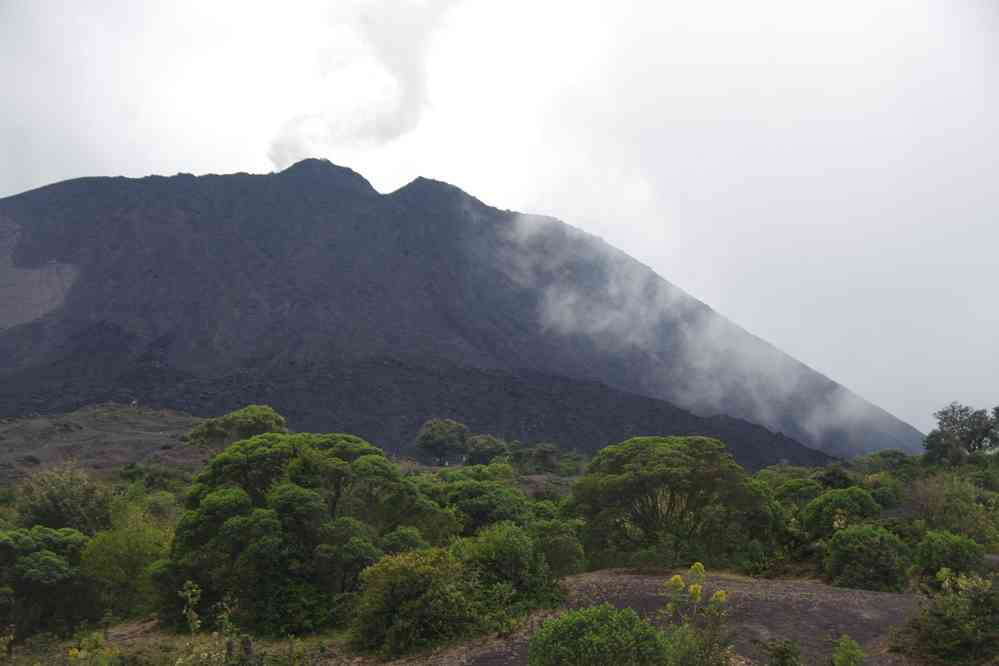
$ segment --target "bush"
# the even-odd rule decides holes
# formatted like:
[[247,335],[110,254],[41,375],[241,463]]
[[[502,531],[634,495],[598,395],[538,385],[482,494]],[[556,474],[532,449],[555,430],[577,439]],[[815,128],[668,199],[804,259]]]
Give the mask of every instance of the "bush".
[[117,618],[126,618],[152,611],[155,603],[155,591],[149,570],[153,563],[167,555],[171,534],[166,530],[158,528],[139,513],[122,516],[119,523],[111,530],[98,533],[83,549],[81,557],[81,572],[96,583],[106,609],[112,611]]
[[994,579],[990,580],[975,576],[956,576],[944,571],[940,576],[941,591],[931,596],[919,616],[911,622],[910,628],[915,634],[915,645],[903,644],[902,649],[914,649],[919,653],[933,656],[950,663],[987,664],[999,653],[999,590]]
[[893,486],[879,486],[871,490],[872,496],[875,500],[882,508],[889,509],[895,507],[899,504],[898,489]]
[[918,573],[926,579],[935,580],[936,573],[945,567],[955,573],[972,573],[977,571],[983,566],[984,548],[969,538],[944,531],[928,531],[917,547],[915,561]]
[[478,480],[459,480],[446,485],[443,494],[445,505],[453,507],[464,516],[464,534],[472,535],[482,528],[492,524],[504,521],[510,521],[520,524],[525,524],[530,521],[531,511],[530,502],[524,493],[501,482]]
[[0,619],[0,626],[13,625],[18,639],[39,632],[63,633],[74,629],[80,622],[100,618],[101,610],[90,584],[79,572],[80,555],[88,541],[85,535],[71,528],[53,529],[38,525],[29,530],[21,529],[0,532],[0,612],[5,613]]
[[382,540],[382,550],[387,554],[397,554],[403,552],[428,548],[430,545],[423,537],[419,530],[414,527],[408,526],[406,527],[401,527],[385,535]]
[[38,472],[21,482],[17,487],[15,506],[19,515],[19,523],[26,528],[41,525],[52,528],[70,528],[91,536],[101,530],[109,528],[111,523],[111,494],[108,487],[93,480],[87,472],[75,463],[68,462]]
[[790,639],[777,639],[759,643],[767,655],[767,666],[801,666],[803,664],[798,643]]
[[938,474],[915,482],[910,490],[915,511],[925,519],[930,529],[945,530],[969,537],[982,544],[999,544],[999,500],[996,495],[974,485],[971,481],[957,474]]
[[361,591],[357,599],[352,630],[352,643],[362,650],[376,651],[386,656],[395,656],[465,636],[482,627],[482,610],[476,598],[475,581],[459,560],[443,549],[427,549],[388,556],[361,573]]
[[512,592],[511,602],[515,612],[551,601],[558,593],[558,588],[542,552],[526,530],[511,523],[502,523],[483,529],[476,537],[459,540],[452,546],[452,550],[485,589],[494,586],[509,586]]
[[221,448],[236,441],[267,433],[287,433],[287,424],[283,416],[267,405],[249,405],[243,408],[230,412],[220,417],[207,419],[195,426],[187,436],[187,440],[193,445],[215,448]]
[[803,507],[819,496],[824,492],[824,488],[819,482],[812,479],[791,479],[781,484],[775,491],[775,498],[783,504]]
[[880,511],[880,507],[868,491],[855,486],[850,488],[831,490],[826,492],[807,504],[804,510],[803,517],[804,526],[812,538],[825,538],[837,530],[877,516]]
[[234,619],[245,629],[268,635],[309,632],[340,621],[350,595],[357,591],[359,573],[384,555],[378,547],[384,536],[393,548],[422,544],[414,531],[398,531],[401,526],[417,527],[422,534],[438,539],[457,531],[453,516],[423,494],[381,451],[360,438],[345,434],[267,433],[234,443],[212,458],[195,479],[185,498],[185,510],[178,523],[169,560],[156,565],[153,577],[160,595],[163,620],[180,623],[183,613],[175,591],[188,579],[202,589],[199,612],[211,623],[211,607],[229,597],[233,601]]
[[907,579],[906,573],[908,565],[906,546],[898,537],[882,528],[870,525],[858,525],[843,529],[835,533],[828,543],[824,569],[834,585],[845,587],[884,591],[900,591],[904,589]]
[[661,586],[660,595],[666,598],[667,602],[658,614],[661,620],[670,624],[665,631],[670,648],[667,663],[671,666],[727,666],[729,659],[730,638],[727,627],[728,610],[726,592],[717,589],[709,598],[704,589],[706,573],[701,562],[695,562],[690,568],[686,580],[678,574],[673,576]]
[[442,466],[446,465],[450,457],[465,453],[467,449],[467,440],[470,434],[468,428],[462,423],[449,419],[430,419],[422,425],[416,437],[415,447],[430,456],[436,464]]
[[630,609],[617,610],[608,604],[568,612],[559,617],[546,621],[530,640],[528,662],[530,666],[604,666],[608,664],[627,664],[631,666],[659,666],[667,662],[669,647],[662,633]]
[[834,642],[834,651],[831,661],[833,666],[862,666],[865,659],[864,651],[858,643],[844,635]]
[[583,570],[585,563],[585,557],[582,545],[577,535],[578,524],[571,521],[567,522],[553,519],[537,521],[531,527],[531,533],[535,541],[542,552],[553,576],[559,578],[577,573]]

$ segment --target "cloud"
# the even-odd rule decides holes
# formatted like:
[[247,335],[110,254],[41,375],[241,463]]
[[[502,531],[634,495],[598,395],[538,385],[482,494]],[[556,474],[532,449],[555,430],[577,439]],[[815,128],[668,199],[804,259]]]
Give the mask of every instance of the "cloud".
[[380,0],[355,5],[333,17],[332,44],[320,53],[322,80],[319,84],[326,92],[314,110],[299,114],[284,123],[273,140],[268,154],[276,168],[283,168],[298,160],[318,154],[326,154],[340,146],[375,145],[389,142],[415,129],[419,123],[428,102],[427,59],[432,37],[447,13],[459,0],[407,0],[403,2]]

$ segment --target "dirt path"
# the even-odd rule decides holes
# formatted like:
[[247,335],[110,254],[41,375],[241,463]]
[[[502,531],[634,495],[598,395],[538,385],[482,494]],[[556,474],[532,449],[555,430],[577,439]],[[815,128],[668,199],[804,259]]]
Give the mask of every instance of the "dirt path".
[[[887,651],[891,628],[904,623],[918,607],[915,595],[883,593],[837,588],[807,580],[757,580],[736,576],[716,575],[709,577],[706,587],[707,595],[719,588],[727,591],[731,609],[730,624],[733,631],[736,652],[747,659],[744,663],[763,663],[760,648],[752,641],[785,638],[799,642],[806,664],[824,665],[829,663],[834,639],[845,633],[862,644],[868,656],[867,666],[911,666],[915,663]],[[630,607],[652,620],[664,601],[656,593],[665,576],[636,574],[618,571],[601,571],[570,577],[566,582],[569,591],[568,606],[579,607],[607,602],[619,607]],[[501,666],[527,664],[527,640],[543,620],[556,613],[547,612],[534,615],[515,635],[484,639],[427,655],[391,662],[398,665],[427,666]],[[364,663],[346,661],[338,663]]]

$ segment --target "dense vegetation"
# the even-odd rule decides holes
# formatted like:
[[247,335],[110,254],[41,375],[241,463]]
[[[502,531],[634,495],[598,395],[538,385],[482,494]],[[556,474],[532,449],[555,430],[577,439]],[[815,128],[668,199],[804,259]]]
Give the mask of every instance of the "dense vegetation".
[[[558,605],[561,578],[587,569],[627,566],[665,572],[697,562],[684,577],[674,576],[663,585],[664,605],[655,625],[630,612],[600,606],[571,612],[544,625],[531,640],[531,664],[594,663],[723,664],[728,646],[725,593],[705,591],[703,564],[759,576],[812,574],[838,586],[887,591],[916,590],[925,595],[925,607],[909,624],[900,646],[949,663],[982,663],[999,649],[999,586],[984,565],[986,554],[999,552],[999,466],[996,416],[954,405],[942,411],[923,458],[887,450],[827,468],[773,466],[752,475],[737,463],[721,441],[705,437],[637,437],[606,447],[588,461],[549,444],[510,443],[449,420],[430,420],[414,441],[431,466],[389,458],[379,447],[351,434],[289,433],[280,414],[257,405],[209,421],[191,432],[188,445],[209,447],[216,453],[192,479],[164,469],[131,466],[101,480],[72,463],[46,468],[5,491],[0,509],[0,620],[17,644],[42,633],[68,636],[85,626],[158,614],[163,625],[182,631],[214,630],[230,638],[244,632],[260,637],[310,634],[336,629],[356,651],[393,657],[482,633],[508,631],[533,609]],[[857,645],[845,637],[837,646],[838,664],[856,663]],[[794,664],[795,647],[778,641],[767,646],[771,653]]]

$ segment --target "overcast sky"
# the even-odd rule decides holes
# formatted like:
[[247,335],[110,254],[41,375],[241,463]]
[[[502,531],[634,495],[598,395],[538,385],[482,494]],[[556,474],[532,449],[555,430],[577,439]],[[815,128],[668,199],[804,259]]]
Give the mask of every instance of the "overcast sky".
[[421,175],[451,182],[496,207],[553,215],[606,239],[746,328],[923,430],[932,426],[932,412],[953,399],[983,407],[999,404],[999,2],[995,0],[661,0],[657,2],[503,0],[296,2],[84,0],[0,0],[0,197],[76,176],[272,171],[307,156],[321,156],[359,171],[385,193]]

